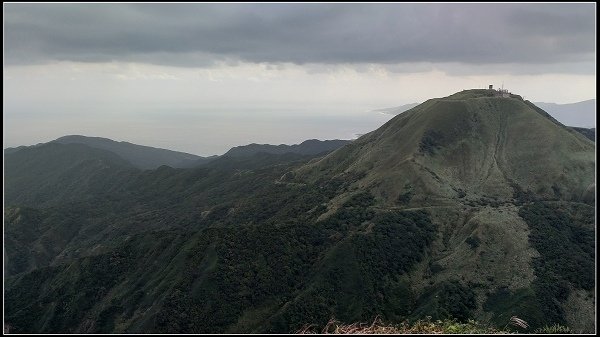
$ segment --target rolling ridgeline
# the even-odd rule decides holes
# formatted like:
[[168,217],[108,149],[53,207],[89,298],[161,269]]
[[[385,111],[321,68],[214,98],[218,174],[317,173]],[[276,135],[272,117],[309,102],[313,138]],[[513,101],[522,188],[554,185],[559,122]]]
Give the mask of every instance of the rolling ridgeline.
[[344,323],[372,321],[377,316],[389,323],[426,318],[467,320],[471,318],[503,328],[512,315],[528,321],[530,330],[555,323],[569,326],[574,332],[594,332],[595,310],[595,143],[557,121],[531,103],[515,95],[505,99],[488,90],[468,90],[443,98],[431,99],[391,119],[380,128],[323,156],[316,153],[254,153],[239,157],[224,156],[190,169],[163,166],[147,171],[111,151],[82,144],[52,142],[5,152],[5,323],[11,332],[156,333],[294,332],[309,324],[322,328],[332,318]]

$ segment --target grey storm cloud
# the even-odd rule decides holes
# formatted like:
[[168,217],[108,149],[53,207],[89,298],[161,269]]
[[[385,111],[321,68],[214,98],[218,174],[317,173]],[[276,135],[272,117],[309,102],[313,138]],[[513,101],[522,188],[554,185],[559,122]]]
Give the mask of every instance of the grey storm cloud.
[[130,61],[179,66],[205,65],[215,61],[283,62],[304,63],[372,63],[391,64],[421,62],[447,62],[473,64],[496,64],[517,63],[521,64],[575,62],[593,62],[595,57],[595,4],[388,4],[188,4],[4,4],[5,64],[32,64],[61,60],[91,62],[116,61]]

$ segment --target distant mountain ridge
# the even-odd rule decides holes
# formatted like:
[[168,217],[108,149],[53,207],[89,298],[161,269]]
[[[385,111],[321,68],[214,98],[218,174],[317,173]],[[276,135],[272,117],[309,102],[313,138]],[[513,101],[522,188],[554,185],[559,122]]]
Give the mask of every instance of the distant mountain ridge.
[[247,157],[262,152],[270,154],[279,154],[292,153],[304,155],[314,155],[332,151],[352,142],[351,140],[324,140],[310,139],[299,144],[289,145],[282,144],[278,145],[260,144],[255,143],[243,146],[234,147],[224,154],[223,156],[236,157]]
[[[135,167],[143,170],[154,169],[164,165],[176,168],[189,168],[202,166],[221,157],[242,158],[249,158],[261,153],[275,155],[293,154],[303,156],[311,156],[329,153],[353,141],[349,140],[324,140],[310,139],[299,144],[289,145],[284,144],[276,145],[254,143],[247,145],[233,147],[222,156],[215,155],[207,157],[203,157],[187,153],[123,142],[115,141],[107,138],[76,135],[67,135],[46,143],[42,143],[30,146],[21,146],[4,149],[4,155],[12,154],[22,150],[42,146],[49,143],[70,144],[82,144],[91,148],[105,150],[114,154],[123,159]],[[290,159],[286,157],[284,160]]]
[[595,116],[596,108],[596,99],[592,99],[574,103],[563,104],[536,102],[534,104],[547,112],[563,124],[572,127],[595,128],[596,122]]
[[388,108],[384,108],[373,110],[376,112],[393,115],[396,115],[413,108],[419,105],[421,103],[409,103],[411,104],[407,104],[395,107]]
[[576,127],[572,127],[572,129],[582,134],[589,139],[595,142],[596,130],[595,128],[586,128]]

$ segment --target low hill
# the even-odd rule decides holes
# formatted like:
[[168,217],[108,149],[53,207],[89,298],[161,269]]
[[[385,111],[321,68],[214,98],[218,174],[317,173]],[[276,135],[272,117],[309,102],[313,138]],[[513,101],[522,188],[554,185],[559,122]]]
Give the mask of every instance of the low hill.
[[73,144],[71,143],[83,144],[93,148],[103,149],[114,153],[131,163],[134,166],[141,169],[154,169],[164,165],[177,168],[189,167],[193,165],[198,165],[210,161],[211,157],[206,158],[191,154],[129,143],[130,142],[118,142],[110,139],[98,137],[91,137],[76,135],[60,137],[52,142],[64,144]]
[[128,176],[137,170],[130,163],[114,153],[77,143],[65,144],[51,142],[30,147],[26,147],[14,152],[5,153],[4,162],[4,199],[6,205],[46,206],[69,201],[79,201],[97,193],[111,193],[112,188],[116,188],[126,180]]

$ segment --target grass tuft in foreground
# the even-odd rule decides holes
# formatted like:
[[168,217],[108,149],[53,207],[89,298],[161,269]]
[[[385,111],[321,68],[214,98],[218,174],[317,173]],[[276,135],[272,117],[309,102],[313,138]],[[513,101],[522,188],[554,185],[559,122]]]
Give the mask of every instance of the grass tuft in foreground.
[[[298,334],[491,334],[530,333],[553,334],[568,334],[573,332],[569,328],[558,324],[541,328],[534,331],[527,331],[529,327],[525,321],[513,316],[507,325],[503,329],[499,329],[483,325],[473,320],[469,320],[465,323],[461,323],[454,319],[432,320],[429,316],[425,319],[416,321],[412,323],[405,322],[395,325],[386,325],[377,317],[371,324],[365,323],[344,324],[332,318],[320,331],[313,325],[308,325],[297,331]],[[520,328],[516,330],[513,328]]]
[[315,330],[314,326],[309,325],[302,328],[296,333],[305,334],[319,333],[326,334],[491,334],[510,333],[507,331],[503,331],[493,328],[483,326],[472,320],[463,323],[449,319],[432,321],[430,317],[426,319],[417,321],[412,323],[405,322],[395,325],[386,325],[377,317],[371,324],[365,323],[342,324],[338,321],[331,319],[321,331]]

